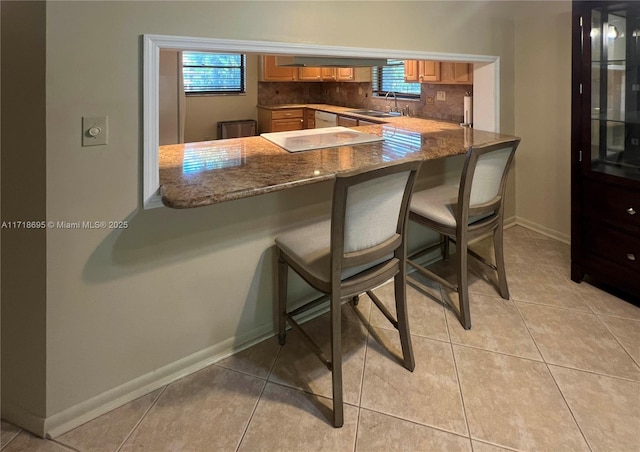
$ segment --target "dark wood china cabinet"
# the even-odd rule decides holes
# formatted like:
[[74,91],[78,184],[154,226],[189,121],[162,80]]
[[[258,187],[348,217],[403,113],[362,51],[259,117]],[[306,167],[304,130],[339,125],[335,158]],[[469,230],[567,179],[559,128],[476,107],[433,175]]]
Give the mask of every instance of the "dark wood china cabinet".
[[640,295],[640,2],[574,1],[573,5],[572,46],[572,181],[571,278],[579,283],[587,275],[596,281],[636,297]]

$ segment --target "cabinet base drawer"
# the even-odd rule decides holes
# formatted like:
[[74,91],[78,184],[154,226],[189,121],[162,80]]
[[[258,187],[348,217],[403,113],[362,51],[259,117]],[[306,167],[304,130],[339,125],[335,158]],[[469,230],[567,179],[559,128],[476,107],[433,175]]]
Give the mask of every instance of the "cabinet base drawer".
[[296,118],[303,119],[303,109],[284,109],[282,110],[276,110],[272,111],[271,116],[271,120],[290,119]]
[[622,187],[614,186],[611,184],[603,184],[593,181],[589,181],[584,184],[583,200],[584,214],[590,218],[613,225],[617,228],[624,229],[628,232],[640,235],[640,200],[637,191]]
[[603,225],[596,222],[590,222],[584,224],[584,234],[583,241],[585,250],[588,254],[592,254],[611,262],[619,266],[624,267],[637,273],[640,279],[640,238]]

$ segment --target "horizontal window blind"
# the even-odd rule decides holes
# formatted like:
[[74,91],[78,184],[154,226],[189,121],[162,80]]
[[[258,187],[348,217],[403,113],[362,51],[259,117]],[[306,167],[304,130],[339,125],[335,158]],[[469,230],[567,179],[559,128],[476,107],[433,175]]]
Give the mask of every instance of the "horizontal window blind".
[[217,53],[184,51],[183,56],[183,76],[185,93],[190,94],[238,94],[245,93],[246,61],[246,56],[242,54],[223,54]]
[[404,60],[388,59],[387,65],[383,66],[374,67],[372,73],[372,81],[373,93],[379,96],[384,96],[389,92],[395,92],[398,96],[414,98],[419,98],[421,90],[420,83],[406,83],[404,80]]

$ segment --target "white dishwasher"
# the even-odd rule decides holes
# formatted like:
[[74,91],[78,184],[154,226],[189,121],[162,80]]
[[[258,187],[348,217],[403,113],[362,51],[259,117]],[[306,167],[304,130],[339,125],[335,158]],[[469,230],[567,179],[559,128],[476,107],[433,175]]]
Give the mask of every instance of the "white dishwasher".
[[330,113],[322,111],[316,110],[315,115],[315,128],[319,128],[334,127],[337,125],[337,115],[334,113]]

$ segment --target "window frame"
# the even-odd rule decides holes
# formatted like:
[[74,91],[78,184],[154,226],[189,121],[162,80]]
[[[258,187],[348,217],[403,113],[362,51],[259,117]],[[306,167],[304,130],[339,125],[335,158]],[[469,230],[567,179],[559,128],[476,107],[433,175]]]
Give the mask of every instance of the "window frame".
[[[207,96],[246,95],[247,81],[247,68],[246,61],[248,56],[244,53],[236,53],[212,51],[199,51],[186,50],[182,52],[182,70],[183,84],[185,95],[189,97],[194,96]],[[239,84],[238,89],[220,90],[188,90],[187,87],[186,73],[185,68],[204,68],[213,70],[223,68],[240,69]],[[227,66],[217,65],[185,65],[185,53],[196,54],[229,55],[240,55],[240,66],[231,65]]]
[[[379,98],[384,97],[393,92],[398,98],[410,100],[419,100],[421,97],[421,84],[417,82],[414,83],[418,86],[418,93],[396,90],[388,90],[382,89],[385,83],[384,76],[384,68],[392,66],[402,67],[402,78],[404,81],[404,62],[407,60],[395,59],[389,58],[390,61],[397,61],[402,63],[400,64],[396,63],[385,66],[377,66],[372,68],[372,95]],[[415,84],[412,82],[406,82],[402,81],[403,84]],[[398,80],[393,79],[391,83]]]

